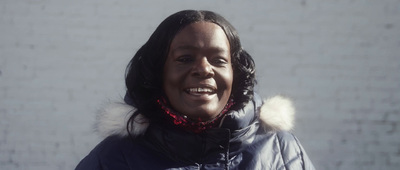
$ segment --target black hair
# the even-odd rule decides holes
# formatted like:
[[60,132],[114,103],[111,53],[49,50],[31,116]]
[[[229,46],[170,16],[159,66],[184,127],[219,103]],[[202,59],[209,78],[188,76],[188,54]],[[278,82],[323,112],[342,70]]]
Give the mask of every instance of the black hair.
[[255,65],[251,56],[242,48],[239,37],[236,30],[228,21],[218,14],[210,11],[184,10],[171,15],[161,22],[149,39],[136,53],[127,66],[125,79],[126,83],[127,91],[125,98],[126,103],[132,105],[137,109],[128,122],[127,128],[133,123],[135,116],[139,113],[143,114],[151,120],[155,120],[161,117],[155,110],[157,104],[156,100],[164,94],[163,89],[163,83],[162,79],[164,66],[171,42],[177,33],[189,24],[201,21],[210,22],[218,25],[224,30],[230,45],[233,74],[232,96],[236,104],[230,108],[236,110],[241,108],[253,98],[253,89],[256,82],[255,77]]

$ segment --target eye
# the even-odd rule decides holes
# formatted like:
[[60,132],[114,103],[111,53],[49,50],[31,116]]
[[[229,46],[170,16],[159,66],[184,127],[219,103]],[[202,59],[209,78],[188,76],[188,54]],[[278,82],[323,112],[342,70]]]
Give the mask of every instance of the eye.
[[175,60],[181,63],[189,63],[193,61],[194,61],[194,57],[189,55],[183,55],[179,57]]
[[218,66],[222,66],[226,64],[228,64],[228,62],[225,58],[221,57],[215,57],[212,61],[213,64]]

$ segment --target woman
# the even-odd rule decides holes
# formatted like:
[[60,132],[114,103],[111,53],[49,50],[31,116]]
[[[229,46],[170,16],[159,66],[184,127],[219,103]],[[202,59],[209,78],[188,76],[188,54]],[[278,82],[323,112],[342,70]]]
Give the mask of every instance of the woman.
[[238,36],[232,25],[219,15],[209,11],[184,10],[174,14],[165,19],[158,27],[147,42],[140,48],[130,62],[127,68],[126,80],[127,92],[123,103],[115,103],[108,106],[99,114],[97,126],[100,133],[106,137],[89,155],[80,162],[76,169],[222,169],[313,169],[312,164],[295,136],[288,132],[292,127],[294,110],[289,100],[279,96],[264,101],[252,91],[255,83],[255,71],[253,59],[242,47]]

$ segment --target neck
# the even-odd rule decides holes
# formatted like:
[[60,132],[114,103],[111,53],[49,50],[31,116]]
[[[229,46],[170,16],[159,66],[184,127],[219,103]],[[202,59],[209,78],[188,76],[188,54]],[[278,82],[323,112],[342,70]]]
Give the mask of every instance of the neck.
[[217,116],[210,120],[204,121],[200,120],[202,119],[196,120],[192,119],[183,114],[180,113],[170,108],[165,98],[162,98],[157,100],[157,102],[160,106],[161,108],[164,112],[168,119],[167,120],[176,126],[181,127],[186,130],[196,133],[200,133],[207,129],[209,129],[215,127],[218,123],[223,115],[227,112],[234,103],[232,99],[228,101],[224,108]]

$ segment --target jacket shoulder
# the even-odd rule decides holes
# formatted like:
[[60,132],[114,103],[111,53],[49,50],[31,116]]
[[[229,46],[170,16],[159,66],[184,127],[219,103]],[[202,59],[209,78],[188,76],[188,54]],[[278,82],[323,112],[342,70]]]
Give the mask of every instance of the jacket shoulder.
[[[147,147],[143,142],[142,136],[133,138],[127,137],[122,137],[118,135],[114,135],[106,138],[101,142],[77,165],[76,170],[115,169],[121,170],[128,169],[165,169],[174,163],[162,157],[155,151]],[[156,160],[157,164],[149,164],[149,162],[155,162]]]
[[313,170],[314,168],[311,162],[302,146],[299,141],[297,137],[291,133],[286,131],[278,131],[280,132],[275,132],[276,134],[276,138],[277,142],[279,145],[280,153],[280,157],[281,155],[285,168],[286,169],[308,169]]
[[97,169],[101,169],[105,166],[109,166],[111,162],[112,166],[113,167],[117,167],[121,169],[125,169],[127,165],[124,160],[125,153],[124,152],[125,149],[129,149],[130,144],[126,144],[129,142],[129,138],[124,138],[116,136],[110,136],[106,138],[101,142],[77,165],[76,170]]

